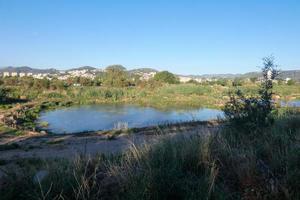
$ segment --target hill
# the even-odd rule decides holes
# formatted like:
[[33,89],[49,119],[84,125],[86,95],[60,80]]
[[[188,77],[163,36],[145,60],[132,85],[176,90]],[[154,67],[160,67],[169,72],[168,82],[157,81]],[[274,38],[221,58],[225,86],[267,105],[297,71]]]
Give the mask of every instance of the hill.
[[128,70],[129,73],[137,74],[138,73],[147,73],[158,72],[158,70],[151,68],[136,68],[138,69]]
[[81,66],[83,67],[73,68],[66,71],[82,70],[87,70],[91,71],[92,70],[96,70],[97,68],[89,66]]
[[[226,74],[214,74],[192,75],[179,75],[178,73],[178,76],[188,77],[196,79],[197,78],[209,78],[226,79],[245,78],[260,77],[262,73],[258,72],[247,72],[249,73],[239,74],[234,74],[230,73]],[[27,67],[29,66],[16,67],[8,66],[10,67],[6,67],[0,68],[0,73],[7,72],[15,72],[22,73],[20,72],[37,74],[40,73],[57,74],[61,71],[53,68],[47,69],[42,69]],[[279,79],[283,79],[290,78],[297,81],[300,81],[300,70],[282,70],[284,71],[280,71]],[[128,73],[133,74],[148,74],[158,72],[158,70],[151,68],[138,68],[136,69],[128,70]],[[81,66],[83,67],[73,68],[65,71],[67,72],[77,70],[86,70],[90,71],[99,69],[94,67],[88,66]]]
[[10,67],[6,67],[0,68],[0,73],[7,72],[13,72],[22,73],[20,72],[27,73],[34,73],[32,74],[45,73],[54,74],[59,73],[59,70],[53,69],[55,68],[45,69],[41,69],[33,68],[25,66],[20,67],[16,67],[8,66]]

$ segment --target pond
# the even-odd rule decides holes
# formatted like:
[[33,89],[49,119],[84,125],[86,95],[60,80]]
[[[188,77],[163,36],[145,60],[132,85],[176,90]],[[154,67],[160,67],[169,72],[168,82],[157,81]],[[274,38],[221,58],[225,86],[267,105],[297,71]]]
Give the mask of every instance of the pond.
[[300,107],[300,100],[294,100],[292,101],[281,101],[281,104],[279,104],[283,107]]
[[195,120],[203,121],[215,119],[219,117],[223,118],[223,112],[219,110],[205,108],[201,109],[182,110],[174,109],[160,110],[149,107],[143,107],[131,105],[85,105],[59,109],[51,111],[42,112],[38,120],[39,125],[46,122],[49,124],[44,129],[51,132],[59,134],[68,133],[78,133],[86,131],[91,131],[106,130],[126,128],[141,127],[157,125],[161,124],[181,122]]

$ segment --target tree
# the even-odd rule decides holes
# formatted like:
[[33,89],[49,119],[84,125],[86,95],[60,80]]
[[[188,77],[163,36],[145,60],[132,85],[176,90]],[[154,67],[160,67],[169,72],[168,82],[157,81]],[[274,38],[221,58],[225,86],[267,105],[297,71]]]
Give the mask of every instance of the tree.
[[4,103],[5,102],[6,102],[9,90],[7,88],[1,87],[0,88],[0,104]]
[[273,91],[272,93],[273,84],[273,80],[278,76],[278,72],[274,63],[274,57],[267,57],[262,60],[264,65],[262,68],[263,80],[259,89],[257,97],[247,97],[243,94],[241,90],[237,89],[234,93],[230,93],[230,100],[226,104],[223,110],[227,119],[237,127],[249,130],[256,130],[254,129],[265,127],[273,123],[273,118],[271,113],[274,108],[272,99]]
[[237,86],[242,86],[242,79],[240,78],[235,78],[232,83],[232,86],[236,87]]
[[34,87],[37,89],[49,89],[50,85],[50,81],[48,79],[44,78],[42,79],[34,79]]
[[253,84],[254,83],[259,79],[256,77],[251,77],[250,80]]
[[126,71],[126,68],[124,66],[120,65],[110,65],[106,67],[105,70],[105,71],[118,70],[122,71]]
[[289,85],[295,85],[295,81],[291,79],[287,81],[287,85],[291,86]]
[[127,69],[120,65],[113,65],[108,67],[107,67],[105,71],[106,71],[103,78],[103,83],[105,86],[116,87],[125,87],[129,85],[128,77],[128,73],[125,70]]
[[161,71],[163,72],[159,72],[155,74],[154,79],[155,80],[161,82],[172,84],[174,84],[179,83],[179,79],[173,74],[167,71]]

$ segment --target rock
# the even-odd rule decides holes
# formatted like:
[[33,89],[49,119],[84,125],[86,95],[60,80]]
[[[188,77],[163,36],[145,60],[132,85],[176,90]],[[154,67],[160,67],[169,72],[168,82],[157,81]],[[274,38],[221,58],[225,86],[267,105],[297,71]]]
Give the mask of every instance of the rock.
[[46,131],[40,131],[40,133],[44,135],[47,134]]
[[46,170],[41,170],[39,171],[34,175],[33,180],[34,183],[38,183],[43,181],[49,174],[50,173]]

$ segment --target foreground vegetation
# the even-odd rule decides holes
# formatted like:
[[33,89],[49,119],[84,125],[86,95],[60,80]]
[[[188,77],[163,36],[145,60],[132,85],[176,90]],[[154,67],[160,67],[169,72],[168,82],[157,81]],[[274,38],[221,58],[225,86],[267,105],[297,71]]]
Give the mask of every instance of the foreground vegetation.
[[[256,95],[260,82],[257,78],[245,79],[220,79],[212,81],[206,81],[199,83],[192,80],[184,84],[179,84],[178,78],[170,72],[165,71],[159,72],[150,80],[141,80],[139,75],[131,74],[122,66],[118,65],[115,65],[106,67],[106,71],[98,74],[95,79],[91,79],[83,77],[75,77],[64,80],[59,80],[54,77],[50,80],[46,79],[35,79],[31,77],[24,77],[20,78],[14,77],[6,77],[0,79],[0,103],[3,108],[10,107],[7,104],[29,101],[33,101],[38,103],[48,101],[71,102],[75,104],[102,103],[131,103],[162,108],[169,106],[178,107],[213,107],[222,108],[227,100],[229,99],[228,92],[234,88],[239,87],[246,95],[251,96]],[[278,80],[274,86],[274,90],[277,95],[276,99],[287,100],[300,99],[300,88],[298,82],[286,83],[282,80]]]
[[[144,105],[148,105],[162,108],[167,106],[196,107],[222,107],[227,100],[229,99],[228,92],[235,87],[230,86],[224,86],[216,84],[195,84],[191,83],[185,84],[163,84],[155,82],[156,85],[151,85],[130,87],[124,87],[88,86],[77,87],[73,86],[63,89],[46,89],[42,88],[36,89],[25,88],[21,81],[19,85],[7,86],[10,91],[9,96],[12,99],[21,99],[38,102],[47,101],[71,101],[77,104],[114,102],[133,103]],[[281,100],[287,100],[300,99],[300,88],[298,84],[290,86],[288,85],[274,85],[274,91]],[[258,84],[249,83],[238,87],[248,95],[255,95],[258,89]]]
[[[0,105],[0,114],[10,112],[18,107],[17,104],[25,105],[29,104],[32,105],[29,110],[23,111],[22,109],[17,113],[19,126],[19,129],[32,130],[36,130],[35,120],[38,116],[41,110],[80,104],[118,103],[135,104],[145,106],[152,106],[160,109],[173,108],[197,108],[201,107],[221,109],[230,98],[229,92],[238,87],[246,97],[251,96],[255,97],[259,88],[259,83],[254,82],[245,82],[238,86],[232,86],[232,82],[227,83],[221,82],[201,83],[170,84],[152,80],[138,83],[134,86],[121,87],[97,86],[74,86],[70,85],[66,87],[53,86],[58,83],[54,80],[50,82],[50,86],[44,86],[41,83],[48,80],[33,80],[37,82],[32,85],[27,83],[27,78],[22,78],[18,79],[12,78],[5,78],[3,81],[4,88],[2,97],[6,96],[6,100]],[[298,83],[293,85],[281,84],[283,85],[275,84],[273,90],[275,94],[274,97],[280,105],[280,101],[287,101],[296,99],[300,99],[300,87]],[[10,79],[14,79],[14,83],[10,83]],[[62,86],[65,84],[59,82]]]
[[[118,154],[90,157],[84,154],[78,155],[77,159],[21,159],[14,161],[0,160],[0,167],[3,177],[0,183],[0,197],[4,199],[135,199],[271,199],[300,199],[300,108],[285,108],[277,109],[273,100],[275,96],[274,92],[279,91],[280,98],[290,95],[297,98],[299,87],[274,85],[274,79],[278,74],[271,59],[267,57],[264,61],[263,74],[264,78],[260,84],[252,84],[239,86],[235,91],[223,97],[223,92],[227,92],[233,89],[223,85],[173,84],[165,84],[159,83],[159,87],[146,86],[139,89],[130,87],[120,88],[91,87],[85,88],[70,87],[57,94],[63,96],[48,96],[54,92],[38,94],[35,99],[45,99],[45,95],[52,99],[72,100],[72,102],[83,103],[105,99],[113,99],[117,102],[129,100],[135,102],[163,105],[179,103],[187,101],[190,105],[201,100],[208,105],[222,106],[227,120],[222,124],[217,132],[201,132],[189,135],[182,134],[175,137],[162,137],[161,141],[140,147],[132,146],[131,150]],[[37,113],[29,109],[24,119]],[[52,108],[52,104],[44,103],[38,105]],[[105,97],[112,91],[118,91],[111,96]],[[53,106],[59,106],[60,100]],[[283,91],[281,87],[288,88]],[[6,146],[10,149],[15,147]]]
[[[182,137],[172,140],[166,139],[155,145],[138,148],[132,147],[132,150],[121,155],[107,156],[102,155],[94,158],[89,158],[84,155],[79,156],[77,160],[47,160],[31,159],[18,160],[15,164],[15,170],[9,170],[5,172],[9,175],[4,182],[0,194],[3,199],[130,199],[200,199],[250,199],[299,199],[300,161],[299,141],[300,133],[300,113],[288,111],[281,114],[275,119],[275,123],[269,128],[254,132],[260,137],[251,138],[247,136],[254,134],[251,130],[238,130],[230,126],[223,128],[219,134],[203,133],[190,137]],[[48,175],[39,182],[34,177],[39,170],[46,170]]]

